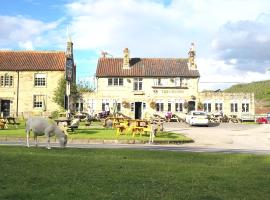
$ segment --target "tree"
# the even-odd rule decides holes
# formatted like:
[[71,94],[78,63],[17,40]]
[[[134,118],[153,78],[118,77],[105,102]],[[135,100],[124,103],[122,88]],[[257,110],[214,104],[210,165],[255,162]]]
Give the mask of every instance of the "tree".
[[92,92],[95,90],[85,81],[80,81],[77,85],[77,90],[80,94],[81,95],[83,93],[88,92]]
[[59,105],[60,107],[64,109],[65,105],[64,98],[65,100],[66,88],[66,81],[64,76],[58,81],[58,85],[55,91],[54,92],[53,101]]
[[[64,76],[58,81],[58,85],[55,91],[54,92],[53,101],[59,105],[60,107],[64,109],[65,108],[65,104],[66,86],[66,81]],[[71,95],[74,101],[76,102],[80,95],[79,91],[75,83],[71,83]]]

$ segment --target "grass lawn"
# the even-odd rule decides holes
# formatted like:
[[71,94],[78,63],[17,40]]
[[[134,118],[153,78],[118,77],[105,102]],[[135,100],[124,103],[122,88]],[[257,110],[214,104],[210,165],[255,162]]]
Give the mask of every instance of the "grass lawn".
[[251,199],[268,200],[270,197],[270,156],[265,156],[241,154],[223,154],[165,152],[158,151],[97,149],[56,149],[48,150],[44,148],[38,148],[12,147],[0,146],[0,199],[37,199],[41,200],[60,199],[143,199],[166,199],[170,200],[175,199],[179,200],[196,199],[201,200],[222,199],[226,200],[231,199]]
[[[147,142],[149,139],[149,135],[142,135],[141,137],[137,134],[134,138],[131,133],[124,135],[117,136],[116,134],[116,130],[115,129],[111,129],[101,128],[102,127],[99,123],[95,122],[92,126],[88,127],[82,125],[81,124],[79,129],[74,132],[76,133],[69,133],[68,139],[85,139],[106,140],[134,140],[143,141]],[[166,132],[160,132],[154,139],[154,141],[159,141],[164,142],[168,141],[173,142],[193,142],[193,140],[178,133]],[[8,129],[0,130],[0,137],[5,137],[14,138],[18,137],[22,138],[26,137],[26,135],[24,127],[24,123],[20,123],[22,124],[16,129],[15,127],[11,127]],[[31,137],[33,136],[32,134]]]

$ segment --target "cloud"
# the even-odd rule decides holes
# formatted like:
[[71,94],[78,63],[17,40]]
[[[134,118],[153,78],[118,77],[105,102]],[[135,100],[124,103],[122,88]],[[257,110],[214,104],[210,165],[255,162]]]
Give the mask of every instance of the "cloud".
[[228,64],[235,60],[234,65],[236,69],[243,71],[251,71],[263,73],[270,67],[270,29],[269,25],[270,21],[270,14],[261,14],[256,20],[252,21],[245,21],[229,22],[222,26],[216,37],[212,43],[213,48],[217,51],[217,58],[224,60]]
[[72,18],[71,23],[71,27],[73,31],[73,39],[79,49],[96,49],[109,51],[116,56],[122,56],[122,49],[128,46],[131,50],[131,54],[135,56],[162,56],[169,57],[178,56],[182,54],[187,55],[189,44],[194,38],[194,36],[189,34],[188,28],[181,21],[181,12],[175,10],[175,8],[167,7],[161,3],[150,1],[120,0],[116,3],[112,0],[101,0],[97,1],[78,1],[68,4],[67,7],[69,13]]
[[30,49],[33,49],[35,45],[40,46],[45,43],[42,41],[41,37],[47,32],[51,31],[57,28],[59,24],[60,21],[57,21],[48,23],[42,22],[42,21],[24,17],[25,16],[0,16],[0,47],[3,48],[8,47],[8,48],[12,47],[16,48],[18,47]]
[[207,59],[201,58],[197,60],[198,66],[199,71],[201,76],[199,84],[199,90],[201,91],[207,89],[212,89],[214,90],[219,89],[223,89],[228,88],[234,84],[245,83],[264,80],[269,80],[270,74],[270,72],[257,72],[245,70],[241,70],[235,67],[235,63],[233,60],[231,63],[227,63],[223,60],[213,59]]
[[[60,19],[49,22],[35,19],[30,16],[0,16],[0,48],[46,49],[64,49],[66,40],[66,24],[69,23],[71,35],[73,41],[78,72],[78,76],[94,75],[99,52],[103,50],[108,52],[115,57],[121,57],[123,48],[128,47],[132,57],[187,57],[190,42],[195,42],[197,51],[198,65],[201,72],[201,81],[212,80],[219,83],[214,84],[219,88],[226,87],[224,81],[238,82],[244,78],[250,81],[261,79],[266,79],[269,74],[265,74],[265,70],[270,67],[269,51],[270,31],[268,25],[270,21],[269,13],[270,7],[269,0],[226,0],[220,1],[210,0],[119,0],[76,0],[70,0],[64,5],[55,8],[65,10],[65,15]],[[210,87],[215,86],[210,84],[204,84]]]

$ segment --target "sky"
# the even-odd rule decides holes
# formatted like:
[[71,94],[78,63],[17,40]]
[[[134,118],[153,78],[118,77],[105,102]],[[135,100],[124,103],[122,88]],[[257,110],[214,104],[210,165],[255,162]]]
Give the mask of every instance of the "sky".
[[199,90],[210,89],[224,89],[233,84],[264,80],[268,80],[270,76],[270,0],[130,0],[1,0],[0,15],[0,49],[23,50],[65,50],[67,39],[67,26],[74,45],[74,55],[77,68],[77,81],[92,81],[95,73],[98,59],[103,51],[107,52],[114,57],[122,57],[124,48],[129,47],[131,57],[187,58],[191,42],[195,42],[197,65],[201,75],[199,86]]

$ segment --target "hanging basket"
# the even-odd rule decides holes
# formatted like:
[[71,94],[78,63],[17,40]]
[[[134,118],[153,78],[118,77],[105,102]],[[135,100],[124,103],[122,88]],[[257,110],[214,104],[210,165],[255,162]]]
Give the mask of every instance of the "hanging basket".
[[124,108],[130,108],[130,103],[126,101],[123,101],[122,104]]
[[186,100],[184,103],[184,108],[187,109],[188,107],[188,102]]
[[156,103],[153,101],[151,102],[150,103],[150,107],[153,109],[157,108],[156,107]]

